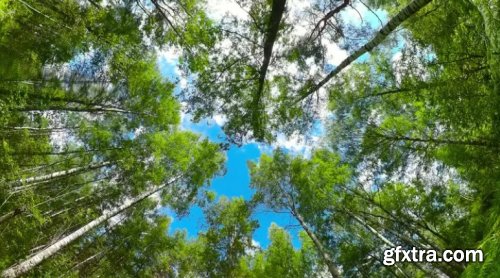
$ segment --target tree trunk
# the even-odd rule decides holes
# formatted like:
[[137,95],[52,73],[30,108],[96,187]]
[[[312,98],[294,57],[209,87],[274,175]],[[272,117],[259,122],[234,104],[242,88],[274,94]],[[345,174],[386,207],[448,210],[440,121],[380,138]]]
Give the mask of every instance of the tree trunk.
[[121,111],[125,111],[126,110],[118,106],[105,103],[105,100],[98,101],[94,100],[90,100],[80,99],[76,97],[75,96],[71,97],[44,96],[34,93],[36,94],[30,94],[28,98],[37,99],[47,102],[59,102],[65,104],[71,103],[79,105],[81,105],[84,107],[89,107],[94,108],[94,107],[106,109],[113,109]]
[[102,257],[105,255],[105,251],[101,251],[96,254],[89,257],[73,266],[68,272],[80,269],[81,268],[86,264],[91,261],[95,259],[97,259]]
[[43,156],[48,155],[46,156],[54,155],[61,156],[71,154],[89,153],[116,150],[120,150],[125,149],[122,147],[110,147],[112,148],[95,149],[87,150],[83,149],[79,149],[60,152],[9,152],[6,154],[10,155],[14,155],[33,156]]
[[16,208],[16,209],[1,216],[0,217],[0,224],[9,220],[22,213],[24,210],[20,208]]
[[365,53],[369,52],[377,46],[393,31],[400,25],[432,1],[433,0],[413,0],[384,26],[376,35],[373,39],[357,50],[344,60],[332,71],[323,79],[318,84],[313,84],[311,88],[305,92],[298,96],[300,97],[293,103],[297,103],[303,100],[317,91],[345,68]]
[[349,215],[356,221],[363,226],[378,238],[388,245],[390,247],[396,247],[396,244],[392,242],[380,233],[367,223],[359,217],[351,212],[346,210],[346,213]]
[[18,185],[19,186],[12,189],[15,191],[23,190],[30,187],[34,184],[38,183],[45,182],[55,179],[69,176],[88,171],[108,166],[112,164],[110,161],[95,163],[87,166],[71,168],[71,169],[55,172],[49,174],[21,179],[11,182],[10,186],[14,186]]
[[71,128],[63,127],[44,128],[30,127],[20,126],[22,127],[1,127],[0,129],[10,131],[25,131],[46,133],[57,132],[63,132],[69,130],[77,129],[78,127]]
[[273,0],[271,14],[266,34],[264,45],[264,58],[259,73],[258,88],[253,98],[252,109],[252,120],[254,128],[254,132],[258,138],[263,137],[262,130],[261,119],[262,121],[261,115],[262,111],[260,106],[267,72],[270,62],[272,54],[273,47],[275,42],[276,41],[280,23],[285,9],[286,0]]
[[485,147],[496,148],[500,147],[500,144],[490,142],[486,141],[472,140],[458,140],[440,139],[430,138],[426,139],[422,138],[417,138],[405,136],[389,136],[374,132],[375,135],[390,141],[405,141],[419,143],[425,143],[437,145],[457,145],[468,146]]
[[99,113],[111,113],[134,114],[142,114],[144,113],[133,112],[135,111],[126,110],[118,108],[107,107],[101,106],[79,107],[56,106],[50,106],[46,107],[25,107],[17,109],[17,111],[25,112],[29,112],[38,111],[38,112],[45,111],[55,111],[78,112]]
[[176,181],[180,177],[175,177],[163,185],[151,189],[133,198],[126,201],[121,205],[104,213],[99,217],[84,226],[52,244],[48,247],[33,255],[21,262],[8,268],[2,272],[2,277],[17,277],[31,270],[36,266],[45,260],[58,252],[63,248],[93,229],[108,220],[157,192]]
[[313,242],[316,247],[317,250],[323,258],[325,262],[332,277],[336,278],[340,278],[341,276],[339,271],[335,265],[330,255],[319,239],[318,239],[314,233],[308,225],[304,220],[300,213],[294,210],[292,210],[292,215],[296,218],[303,229],[305,230],[309,237]]

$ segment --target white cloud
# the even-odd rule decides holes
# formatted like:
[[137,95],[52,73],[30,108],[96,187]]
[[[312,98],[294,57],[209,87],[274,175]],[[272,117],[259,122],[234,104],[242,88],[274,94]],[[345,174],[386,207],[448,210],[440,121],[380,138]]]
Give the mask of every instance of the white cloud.
[[251,241],[251,246],[246,248],[245,250],[245,254],[252,256],[254,256],[256,252],[257,251],[261,249],[261,244],[259,242],[252,238]]
[[[353,6],[346,9],[341,15],[344,22],[357,26],[360,26],[362,23],[367,21],[372,27],[380,27],[379,17],[382,21],[386,21],[387,17],[387,13],[382,10],[373,10],[373,12],[369,10],[361,2],[356,2]],[[372,14],[375,13],[376,15]]]
[[183,89],[187,88],[188,84],[188,82],[186,78],[182,77],[182,76],[177,74],[179,83],[178,84],[181,89]]
[[344,59],[348,57],[348,52],[345,50],[340,48],[337,44],[329,42],[327,39],[323,38],[321,43],[325,46],[326,50],[325,58],[328,63],[335,65],[339,65]]
[[177,64],[178,60],[180,56],[181,52],[180,50],[174,47],[170,47],[167,49],[158,49],[157,52],[158,57],[160,60],[163,59],[168,63],[171,64]]
[[220,20],[226,15],[230,15],[234,16],[239,19],[246,19],[249,15],[233,0],[207,0],[207,13],[212,19],[216,20]]
[[227,119],[226,116],[218,114],[219,115],[215,115],[214,114],[213,119],[218,126],[222,126],[226,123]]
[[288,150],[291,154],[296,155],[300,155],[306,157],[310,157],[312,152],[315,147],[317,147],[320,141],[320,136],[307,136],[296,133],[290,136],[286,136],[283,134],[278,134],[275,142],[270,145],[264,144],[259,143],[258,146],[260,151],[264,153],[271,153],[274,149],[280,148]]
[[260,242],[259,242],[254,239],[252,239],[252,246],[255,247],[260,248],[261,246]]

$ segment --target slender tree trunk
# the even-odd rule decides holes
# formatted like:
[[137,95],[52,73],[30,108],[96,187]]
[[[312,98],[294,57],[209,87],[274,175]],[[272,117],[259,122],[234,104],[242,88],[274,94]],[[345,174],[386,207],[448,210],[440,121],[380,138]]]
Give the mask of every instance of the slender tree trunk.
[[56,179],[69,176],[88,171],[97,169],[108,166],[113,163],[109,161],[104,161],[106,162],[95,163],[85,166],[72,168],[67,170],[59,171],[44,175],[31,177],[17,180],[11,183],[11,186],[22,185],[14,188],[14,191],[22,190],[26,188],[30,187],[34,184],[38,183],[45,182]]
[[42,96],[38,94],[34,93],[36,94],[30,94],[29,97],[35,99],[37,99],[48,102],[56,102],[71,103],[75,104],[82,105],[85,107],[109,109],[122,111],[126,111],[120,107],[113,105],[102,103],[106,101],[102,100],[101,102],[95,100],[89,101],[91,100],[80,99],[76,97],[66,97],[46,96]]
[[[382,205],[371,198],[366,197],[361,193],[355,190],[351,190],[347,189],[354,194],[364,200],[380,209],[384,213],[388,216],[386,217],[380,215],[376,215],[368,213],[368,215],[375,217],[381,218],[385,220],[390,221],[394,223],[397,223],[406,227],[412,232],[417,234],[423,239],[429,243],[432,242],[422,235],[419,230],[419,227],[430,233],[440,240],[446,244],[450,244],[447,238],[425,225],[413,219],[409,218],[404,219],[399,216],[388,210]],[[435,244],[431,244],[435,248],[433,249],[438,249]]]
[[57,20],[41,12],[29,4],[22,0],[17,0],[20,2],[26,7],[31,10],[39,14],[56,23],[57,23],[61,24],[59,25],[66,28],[70,30],[72,30],[72,28],[67,26],[63,24]]
[[151,189],[133,198],[126,201],[121,205],[104,213],[99,217],[84,226],[52,244],[48,247],[33,255],[21,262],[8,268],[2,272],[2,277],[17,277],[31,270],[36,266],[45,260],[58,252],[63,248],[106,221],[131,207],[150,196],[166,187],[176,181],[180,177],[175,177],[163,185]]
[[407,136],[391,136],[385,135],[378,133],[374,133],[378,136],[388,140],[395,141],[406,141],[418,143],[426,143],[438,145],[457,145],[470,146],[485,147],[489,147],[496,148],[500,146],[500,144],[485,141],[471,140],[459,140],[439,139],[429,138],[429,139],[409,137]]
[[71,271],[77,270],[83,267],[84,265],[93,260],[96,259],[103,257],[105,255],[105,251],[101,251],[89,257],[73,266],[67,273]]
[[419,89],[417,88],[396,88],[396,89],[384,91],[376,93],[365,95],[358,98],[358,100],[366,99],[370,98],[379,97],[387,95],[403,93],[414,91],[419,91]]
[[[383,91],[362,96],[359,97],[358,100],[376,97],[380,97],[388,95],[411,92],[418,93],[423,90],[437,88],[443,86],[452,85],[463,81],[468,79],[461,77],[459,78],[454,78],[447,80],[435,82],[428,83],[422,82],[417,83],[414,87],[402,87],[390,89]],[[456,96],[451,96],[454,97]]]
[[273,47],[275,42],[276,41],[280,23],[285,9],[286,0],[272,0],[272,8],[269,22],[264,43],[264,58],[259,73],[258,87],[257,91],[254,95],[252,103],[253,108],[252,113],[252,119],[254,127],[254,131],[257,137],[263,137],[262,131],[262,127],[261,122],[262,118],[260,117],[262,112],[261,105],[261,101],[263,93],[266,76],[271,59]]
[[113,148],[93,149],[89,150],[81,149],[72,150],[61,152],[9,152],[6,154],[10,155],[14,155],[33,156],[38,155],[42,156],[49,155],[65,155],[72,154],[89,153],[114,150],[118,150],[125,149],[122,147],[111,147]]
[[[442,255],[441,248],[437,246],[428,240],[413,224],[409,223],[405,223],[400,220],[390,219],[386,219],[392,222],[396,222],[402,225],[406,224],[409,232],[415,234],[422,240],[428,244],[427,245],[410,237],[403,234],[403,231],[400,230],[396,231],[392,229],[389,229],[390,232],[408,245],[417,247],[421,249],[431,249],[435,250],[441,257]],[[458,273],[463,272],[464,268],[461,264],[457,263],[450,264],[438,265],[436,266],[427,264],[428,268],[448,277],[454,277]],[[427,274],[427,270],[418,264],[415,264],[415,266]],[[392,247],[396,246],[393,242],[391,246]],[[395,217],[391,215],[391,218]],[[365,222],[368,226],[370,225]]]
[[0,217],[0,224],[15,217],[23,212],[23,209],[19,208],[16,208],[16,209],[5,214],[1,216]]
[[[363,226],[378,238],[388,245],[390,247],[396,247],[397,245],[388,239],[361,218],[350,212],[346,210],[346,213],[355,219],[355,220]],[[432,265],[428,265],[430,269],[431,269],[443,275],[449,277],[449,273],[447,269],[441,269],[441,267],[435,267]],[[415,242],[415,241],[401,234],[397,234],[398,237],[403,237],[407,244],[415,246],[419,246],[419,242]],[[427,275],[429,275],[428,271],[422,267],[418,262],[414,265]],[[430,249],[429,247],[424,245],[420,244],[420,248],[425,249]],[[439,252],[439,249],[433,246],[433,248]],[[406,276],[408,276],[404,272],[400,269],[401,272]]]
[[48,106],[46,107],[25,107],[17,109],[17,111],[25,112],[42,111],[62,111],[77,112],[100,113],[113,113],[134,114],[143,114],[139,113],[133,111],[116,108],[100,106],[82,107],[78,107],[56,106]]
[[374,38],[357,50],[344,60],[332,71],[323,79],[319,83],[311,85],[311,88],[305,88],[307,91],[300,93],[299,98],[293,103],[297,103],[303,100],[317,91],[334,77],[358,58],[364,54],[369,52],[377,46],[392,32],[400,25],[432,1],[433,0],[413,0],[384,26],[375,36]]
[[395,247],[397,245],[396,244],[392,242],[384,236],[371,226],[359,217],[356,215],[346,210],[346,213],[349,215],[356,221],[363,226],[378,238],[391,247]]
[[23,131],[27,131],[32,135],[48,135],[52,133],[61,132],[68,132],[76,130],[80,128],[81,127],[58,127],[48,128],[26,127],[23,126],[19,127],[15,127],[10,126],[6,127],[0,127],[0,131],[1,133],[12,134],[18,133]]
[[303,229],[305,230],[309,237],[313,242],[316,247],[317,251],[320,253],[324,260],[331,275],[335,278],[339,278],[341,277],[340,272],[333,262],[333,260],[328,252],[324,246],[321,242],[316,236],[309,226],[304,220],[301,214],[296,211],[297,210],[292,210],[292,215],[296,218]]
[[[367,223],[361,218],[348,211],[344,211],[349,215],[355,220],[362,225],[373,234],[385,243],[391,247],[397,247],[397,244],[391,241],[375,229],[369,224]],[[427,264],[428,270],[424,269],[419,263],[416,263],[415,266],[427,275],[429,275],[429,270],[433,270],[441,275],[446,275],[444,276],[449,277],[454,274],[447,267],[440,265],[435,267],[435,266],[431,264]],[[439,248],[435,246],[427,246],[408,237],[399,232],[392,231],[397,237],[401,239],[409,245],[412,246],[419,247],[422,249],[432,249],[436,250],[440,254],[442,254]]]
[[40,84],[52,83],[63,84],[94,84],[111,83],[111,81],[109,80],[97,80],[99,79],[91,80],[81,80],[63,79],[59,80],[45,79],[40,79],[36,80],[36,79],[14,80],[0,79],[0,83],[18,83],[31,85]]

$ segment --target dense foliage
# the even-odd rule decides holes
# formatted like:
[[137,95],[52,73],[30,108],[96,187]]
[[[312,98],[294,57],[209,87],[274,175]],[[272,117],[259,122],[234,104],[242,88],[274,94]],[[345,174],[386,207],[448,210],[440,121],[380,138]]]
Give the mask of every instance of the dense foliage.
[[[3,277],[288,277],[499,277],[500,267],[500,0],[310,0],[233,0],[242,12],[213,19],[208,1],[186,0],[86,0],[0,0],[0,269]],[[207,189],[213,176],[223,173],[227,143],[239,145],[254,141],[273,145],[279,136],[310,136],[318,125],[323,128],[322,140],[303,156],[278,147],[248,165],[253,199],[217,197]],[[443,251],[449,249],[481,249],[485,255],[483,263],[398,263],[393,266],[383,265],[383,250],[397,246]],[[270,244],[263,249],[252,240],[259,223],[255,212],[263,209],[292,217],[299,227],[300,248],[292,244],[291,232],[273,223],[268,229]],[[181,127],[181,113],[187,113],[196,121],[215,116],[223,116],[226,141],[218,145]],[[159,211],[160,206],[181,217],[195,204],[204,211],[204,227],[195,238],[189,238],[185,231],[169,231],[171,219]],[[180,74],[189,81],[184,86],[163,76],[158,66],[158,51],[177,50]],[[361,24],[347,19],[347,11],[359,15]]]

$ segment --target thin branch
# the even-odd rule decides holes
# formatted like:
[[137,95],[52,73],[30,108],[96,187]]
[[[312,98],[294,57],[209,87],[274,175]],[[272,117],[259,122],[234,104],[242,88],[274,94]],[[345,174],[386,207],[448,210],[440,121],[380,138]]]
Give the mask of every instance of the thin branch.
[[[344,0],[344,2],[340,5],[334,9],[330,11],[322,18],[318,21],[312,31],[310,37],[309,35],[309,40],[316,40],[321,34],[324,30],[326,26],[328,21],[335,15],[350,4],[350,0]],[[316,35],[314,34],[317,33]]]
[[[29,9],[39,14],[56,23],[60,24],[58,21],[47,15],[38,10],[24,1],[22,0],[17,0],[20,2]],[[67,26],[63,24],[62,26],[70,30],[72,30],[72,28]]]
[[378,16],[376,12],[371,9],[368,5],[363,2],[364,1],[359,0],[359,2],[367,8],[372,14],[376,16],[379,21],[381,27],[383,27],[383,22],[379,16]]

